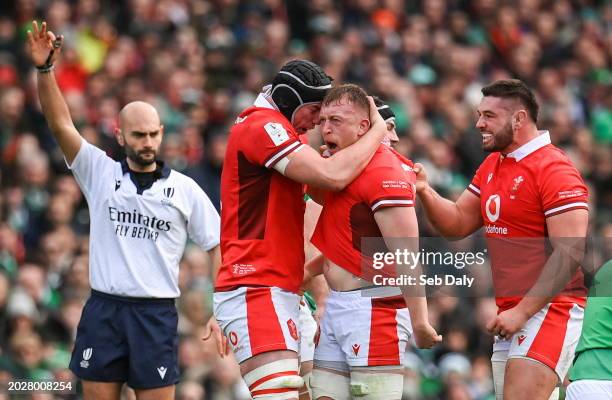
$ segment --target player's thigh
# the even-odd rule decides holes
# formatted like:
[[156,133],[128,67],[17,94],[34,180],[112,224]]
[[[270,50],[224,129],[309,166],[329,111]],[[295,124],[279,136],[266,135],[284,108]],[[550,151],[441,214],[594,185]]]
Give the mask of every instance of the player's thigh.
[[547,366],[556,373],[559,383],[563,381],[573,361],[576,347],[579,341],[584,313],[584,309],[576,304],[568,303],[549,303],[530,318],[522,329],[514,335],[510,341],[508,358],[527,358],[535,360]]
[[384,366],[383,365],[371,367],[352,367],[350,374],[350,391],[352,396],[365,400],[400,400],[403,392],[403,379],[404,381],[403,368],[401,365],[394,365]]
[[313,400],[351,400],[350,387],[350,371],[347,363],[333,363],[327,362],[315,361],[315,365],[313,370],[312,385],[312,396]]
[[304,376],[305,375],[311,373],[312,373],[313,367],[314,362],[311,360],[311,361],[300,362],[300,375]]
[[135,391],[137,400],[173,400],[175,397],[175,385],[158,388],[148,389],[136,389]]
[[300,362],[300,375],[304,380],[304,386],[300,390],[300,400],[310,400],[312,396],[311,389],[311,384],[313,365],[314,364],[313,359],[309,361],[304,361]]
[[[508,360],[508,355],[510,347],[510,341],[500,339],[496,337],[496,342],[494,346],[494,349],[491,360],[492,372],[495,396],[496,400],[503,400],[505,397],[504,389],[506,372],[506,368]],[[548,400],[558,400],[559,396],[559,392],[558,388],[555,388],[548,397]],[[538,361],[531,360],[535,363]]]
[[492,374],[494,386],[494,390],[496,398],[496,400],[503,400],[504,379],[508,354],[509,345],[506,350],[494,349],[491,359]]
[[398,366],[402,364],[406,349],[412,334],[409,315],[407,308],[396,308],[395,298],[369,298],[358,295],[358,297],[351,299],[349,312],[339,314],[339,321],[333,321],[336,328],[336,336],[348,363],[352,367]]
[[335,306],[332,295],[332,301],[328,302],[323,315],[319,322],[319,331],[315,335],[314,342],[315,346],[314,353],[314,363],[315,367],[322,362],[329,364],[333,367],[337,364],[337,370],[342,371],[346,371],[348,377],[348,368],[344,354],[336,337],[336,331],[334,322],[341,322],[335,312]]
[[84,400],[119,400],[123,382],[98,382],[82,380],[83,392],[83,396]]
[[509,342],[508,361],[506,367],[504,387],[504,398],[520,398],[521,393],[547,400],[559,382],[563,381],[571,365],[576,347],[580,336],[584,311],[579,305],[568,303],[550,303],[531,317],[520,331],[515,334]]
[[299,393],[304,384],[304,380],[299,374],[299,369],[298,356],[297,352],[289,350],[277,350],[259,354],[246,360],[241,363],[241,373],[253,399],[257,400],[262,399],[268,399],[271,394],[275,395],[274,399],[285,399],[297,400],[299,397]]
[[568,387],[566,394],[566,400],[607,400],[612,399],[612,381],[596,380],[579,380],[571,383]]
[[332,301],[325,310],[325,312],[320,322],[320,330],[316,345],[314,357],[314,366],[310,383],[311,385],[313,399],[326,400],[347,400],[351,399],[349,386],[350,378],[349,379],[350,372],[345,355],[336,339],[333,321],[336,316],[334,313],[335,307]]
[[558,377],[555,371],[548,366],[532,359],[512,358],[507,361],[504,382],[504,400],[519,400],[523,399],[540,400],[548,400],[558,383]]
[[298,360],[298,356],[297,352],[289,350],[278,350],[276,351],[272,351],[259,354],[248,359],[240,363],[240,368],[242,376],[244,376],[255,369],[268,364],[281,360]]
[[[237,360],[241,364],[248,360],[269,352],[284,352],[288,350],[294,353],[296,358],[299,350],[299,332],[298,328],[300,296],[274,287],[249,288],[243,287],[232,291],[224,292],[218,292],[214,294],[214,308],[215,316],[224,333],[228,338]],[[247,366],[259,362],[251,360],[242,366],[248,370],[253,369]]]

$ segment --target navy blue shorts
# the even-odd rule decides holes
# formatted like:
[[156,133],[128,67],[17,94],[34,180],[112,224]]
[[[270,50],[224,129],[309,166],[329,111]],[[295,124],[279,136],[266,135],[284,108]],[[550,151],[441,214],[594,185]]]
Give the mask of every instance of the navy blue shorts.
[[84,380],[102,382],[125,382],[134,389],[146,389],[178,384],[178,367],[177,358],[178,340],[177,329],[178,317],[173,299],[143,299],[119,297],[92,290],[92,294],[85,306],[79,323],[75,345],[70,364],[70,370],[78,377]]

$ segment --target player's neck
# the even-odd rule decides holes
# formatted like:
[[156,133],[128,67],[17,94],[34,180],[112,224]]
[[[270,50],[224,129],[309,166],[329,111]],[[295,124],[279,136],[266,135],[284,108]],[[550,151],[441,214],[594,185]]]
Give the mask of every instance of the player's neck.
[[146,166],[142,166],[136,163],[129,158],[127,158],[127,163],[130,170],[134,172],[146,173],[147,172],[153,172],[157,169],[157,164],[158,163],[154,162]]
[[533,124],[521,130],[517,131],[514,135],[514,139],[511,144],[506,147],[506,148],[500,152],[505,156],[510,153],[511,153],[537,137],[539,134],[538,130],[535,124]]

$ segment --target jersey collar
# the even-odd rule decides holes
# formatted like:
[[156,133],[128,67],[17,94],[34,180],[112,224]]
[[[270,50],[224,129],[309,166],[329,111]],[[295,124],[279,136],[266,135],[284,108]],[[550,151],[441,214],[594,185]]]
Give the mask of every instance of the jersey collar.
[[[170,175],[171,169],[165,166],[165,162],[157,160],[156,163],[156,168],[153,172],[156,180],[162,178],[166,178]],[[121,162],[122,172],[124,174],[131,172],[127,163],[127,159],[123,159]]]
[[263,92],[259,94],[253,104],[256,107],[272,109],[276,110],[278,109],[275,104],[271,97],[271,85],[268,85],[263,88]]
[[517,163],[532,153],[545,146],[551,143],[549,131],[545,130],[541,130],[543,131],[538,131],[539,135],[512,152],[508,153],[506,157],[510,157],[515,159]]

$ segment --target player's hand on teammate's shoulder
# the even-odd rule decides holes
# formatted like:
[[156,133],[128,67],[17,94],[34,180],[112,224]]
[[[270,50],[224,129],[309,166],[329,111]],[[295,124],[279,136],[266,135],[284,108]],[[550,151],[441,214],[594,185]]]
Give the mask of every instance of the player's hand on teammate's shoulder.
[[426,189],[429,185],[427,179],[427,175],[424,166],[420,163],[415,163],[413,167],[413,171],[415,172],[416,176],[416,193],[420,193]]
[[418,348],[430,348],[442,341],[442,336],[438,334],[434,328],[427,322],[420,324],[413,324],[413,330],[415,342]]
[[43,21],[40,27],[36,21],[32,21],[32,30],[28,30],[27,35],[28,53],[34,65],[38,67],[53,64],[58,57],[63,44],[63,35],[57,36],[51,31],[47,29],[47,24]]
[[209,320],[206,325],[205,332],[207,332],[206,336],[202,338],[203,341],[214,340],[216,345],[218,354],[222,357],[229,355],[230,349],[228,340],[223,333],[216,320],[213,315]]

